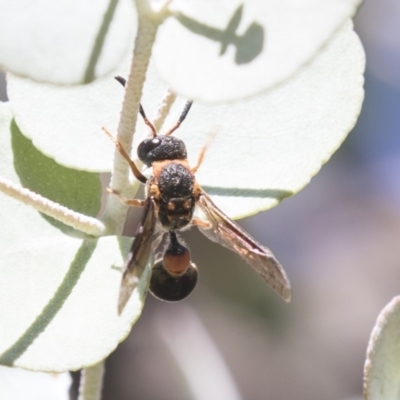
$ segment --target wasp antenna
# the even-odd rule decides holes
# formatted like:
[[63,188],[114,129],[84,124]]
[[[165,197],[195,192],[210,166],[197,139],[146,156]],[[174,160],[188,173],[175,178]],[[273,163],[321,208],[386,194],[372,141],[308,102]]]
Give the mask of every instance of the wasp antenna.
[[193,103],[193,101],[187,101],[181,114],[178,120],[174,126],[166,133],[166,135],[170,135],[176,130],[177,130],[185,119]]
[[216,134],[215,132],[210,134],[206,143],[199,154],[197,162],[195,166],[191,168],[191,172],[194,174],[195,174],[201,165],[204,159],[205,155],[205,154],[213,139],[215,138]]
[[180,123],[182,123],[186,117],[193,103],[193,101],[187,101],[181,114],[178,121]]
[[126,79],[120,76],[116,76],[114,77],[124,88],[126,84]]
[[[153,137],[157,136],[157,134],[156,130],[154,126],[148,119],[144,111],[144,109],[141,103],[139,105],[139,112],[143,119],[146,125],[151,129]],[[115,76],[114,78],[123,86],[125,87],[126,85],[126,79],[120,76]]]
[[140,104],[140,108],[139,111],[145,123],[150,129],[152,133],[152,136],[155,137],[157,136],[157,132],[156,129],[153,124],[149,121],[145,115],[143,107]]

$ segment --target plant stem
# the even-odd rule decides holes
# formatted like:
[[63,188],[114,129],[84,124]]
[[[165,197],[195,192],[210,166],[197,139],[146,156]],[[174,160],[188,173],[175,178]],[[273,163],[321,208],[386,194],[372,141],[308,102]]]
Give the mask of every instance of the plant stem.
[[157,111],[154,117],[152,122],[155,127],[157,132],[159,132],[164,123],[166,118],[170,112],[171,108],[175,101],[177,97],[176,92],[175,94],[172,90],[168,89],[165,94],[161,102],[158,107]]
[[102,362],[82,370],[81,374],[79,390],[78,400],[100,400],[103,383],[103,377],[105,369],[104,360]]
[[[159,24],[161,20],[149,16],[140,12],[140,7],[138,7],[138,30],[136,38],[131,67],[128,79],[126,85],[125,97],[123,103],[118,129],[117,138],[129,155],[131,151],[133,136],[136,126],[140,100],[153,45]],[[110,186],[128,198],[132,198],[139,188],[139,182],[135,181],[134,185],[129,185],[129,170],[126,162],[116,149],[115,153],[113,171]],[[116,196],[109,196],[103,219],[112,234],[121,234],[125,220],[128,207],[122,204]]]
[[[167,2],[163,8],[157,13],[151,11],[147,0],[136,0],[138,12],[138,28],[130,71],[126,84],[126,89],[118,128],[117,139],[129,155],[131,153],[133,137],[135,131],[140,101],[152,50],[158,28],[161,22],[165,19]],[[104,367],[104,361],[94,366],[82,370],[78,400],[100,400]],[[128,197],[132,197],[139,187],[139,181],[129,186],[129,170],[126,162],[116,149],[114,157],[114,163],[110,186],[121,193]],[[121,203],[117,196],[109,196],[103,218],[108,230],[115,234],[121,234],[126,216],[127,207]]]
[[[166,0],[163,6],[156,12],[152,10],[148,0],[136,0],[138,15],[138,29],[134,47],[133,56],[129,76],[126,83],[126,89],[118,127],[117,139],[122,145],[127,153],[131,153],[133,137],[135,131],[139,107],[152,49],[159,26],[168,14],[167,10],[170,0]],[[78,400],[100,400],[101,396],[102,381],[104,372],[104,361],[96,365],[82,370]],[[117,149],[114,154],[114,163],[110,185],[114,189],[128,197],[132,197],[138,190],[139,182],[135,181],[133,185],[129,185],[129,171],[127,163]],[[116,196],[109,196],[103,218],[109,233],[121,234],[126,217],[127,206],[123,205]],[[167,101],[168,111],[174,99],[171,103]],[[165,119],[165,115],[161,112],[161,120]]]
[[38,194],[8,180],[0,177],[0,191],[36,209],[36,210],[54,218],[70,226],[87,234],[95,236],[99,236],[103,235],[106,229],[105,225],[100,221],[95,218],[90,217],[71,210]]

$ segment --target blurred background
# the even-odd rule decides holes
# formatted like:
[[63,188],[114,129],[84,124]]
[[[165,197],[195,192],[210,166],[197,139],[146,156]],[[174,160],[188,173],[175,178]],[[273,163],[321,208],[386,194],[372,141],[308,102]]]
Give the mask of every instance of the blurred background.
[[[362,379],[367,343],[378,313],[391,298],[400,292],[400,133],[400,2],[396,0],[368,0],[356,16],[355,25],[367,53],[366,96],[362,112],[356,127],[340,149],[303,191],[271,210],[241,221],[241,225],[259,241],[272,249],[286,269],[293,288],[293,299],[289,305],[283,303],[248,267],[229,251],[210,242],[194,229],[184,235],[192,251],[192,257],[199,267],[201,279],[194,293],[186,300],[177,304],[163,303],[149,296],[142,316],[134,327],[130,336],[107,360],[103,400],[215,400],[259,400],[357,400],[362,398]],[[1,99],[6,100],[4,77],[1,81]]]

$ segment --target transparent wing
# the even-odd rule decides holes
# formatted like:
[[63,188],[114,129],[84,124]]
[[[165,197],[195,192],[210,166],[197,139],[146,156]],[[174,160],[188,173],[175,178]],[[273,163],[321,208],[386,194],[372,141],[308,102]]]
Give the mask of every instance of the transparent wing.
[[127,259],[121,283],[119,298],[118,309],[119,314],[122,312],[133,291],[137,286],[141,276],[149,261],[154,249],[158,244],[161,237],[161,232],[156,233],[156,226],[157,218],[154,201],[151,197],[146,199],[141,220],[136,233],[134,242],[133,243]]
[[252,269],[256,272],[286,301],[289,302],[291,298],[291,290],[289,281],[284,270],[271,251],[267,248],[260,245],[247,233],[238,225],[227,217],[213,202],[207,194],[202,192],[199,199],[198,204],[211,224],[210,230],[199,226],[200,231],[211,240],[220,244],[241,256],[242,259],[247,262]]

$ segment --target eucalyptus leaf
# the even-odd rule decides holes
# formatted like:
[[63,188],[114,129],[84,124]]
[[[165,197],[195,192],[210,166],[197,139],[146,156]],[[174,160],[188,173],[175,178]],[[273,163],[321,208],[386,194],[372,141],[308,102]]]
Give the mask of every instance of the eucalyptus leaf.
[[[187,144],[190,164],[195,165],[198,155],[211,133],[214,137],[197,175],[199,182],[213,197],[221,208],[234,218],[243,217],[271,207],[303,188],[339,146],[356,122],[363,99],[363,74],[365,63],[364,52],[357,36],[352,29],[352,23],[348,22],[334,36],[319,55],[290,80],[271,91],[244,101],[223,105],[205,105],[195,102],[186,120],[174,134],[182,138]],[[76,89],[76,93],[64,94],[71,89],[53,87],[49,90],[29,81],[14,77],[9,78],[9,96],[18,125],[40,150],[66,165],[89,170],[104,170],[110,167],[111,154],[114,150],[113,145],[98,128],[103,125],[115,133],[117,110],[122,99],[122,89],[111,77]],[[161,95],[166,88],[151,67],[148,73],[142,104],[150,118]],[[162,132],[177,121],[185,100],[179,97],[168,118]],[[140,119],[134,138],[134,149],[149,132]],[[35,109],[31,104],[42,104]]]
[[124,58],[127,51],[131,48],[137,25],[134,5],[132,0],[37,0],[33,2],[29,0],[0,0],[0,68],[18,75],[27,77],[39,81],[65,85],[70,84],[87,83],[110,72]]
[[362,0],[235,0],[231,1],[219,0],[190,0],[172,2],[171,7],[175,15],[164,22],[157,38],[154,51],[157,67],[162,77],[176,92],[187,97],[209,102],[218,102],[240,98],[261,92],[287,79],[312,58],[343,23],[355,14]]
[[364,392],[365,400],[395,400],[399,399],[400,393],[400,345],[399,337],[400,325],[400,296],[396,296],[383,308],[378,317],[370,337],[367,352],[367,357],[364,369]]
[[[0,332],[0,364],[40,371],[59,372],[78,369],[98,362],[106,357],[128,334],[133,323],[140,315],[150,274],[147,269],[139,286],[130,299],[122,315],[118,316],[117,307],[122,266],[132,239],[112,236],[99,238],[78,238],[68,235],[50,223],[34,210],[0,192],[0,206],[3,211],[0,215],[0,318],[2,325]],[[7,103],[0,103],[0,176],[18,182],[20,172],[14,168],[16,153],[13,143],[12,114]],[[46,187],[38,184],[36,188]]]

